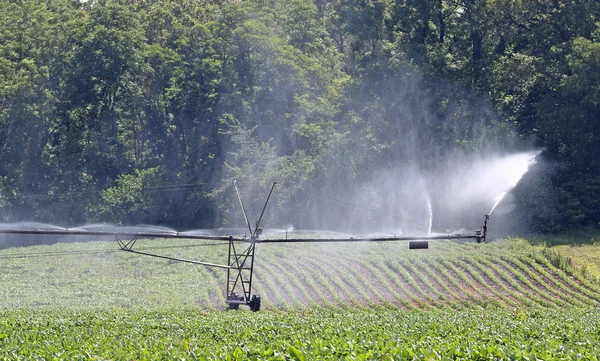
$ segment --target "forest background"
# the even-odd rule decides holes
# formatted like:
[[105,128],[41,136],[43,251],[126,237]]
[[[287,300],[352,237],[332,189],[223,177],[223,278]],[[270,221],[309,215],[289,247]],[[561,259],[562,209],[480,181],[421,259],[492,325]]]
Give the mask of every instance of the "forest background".
[[272,221],[310,224],[311,207],[329,207],[334,198],[359,203],[352,195],[377,173],[392,179],[411,177],[415,169],[432,173],[480,154],[503,154],[536,147],[544,150],[528,177],[515,191],[516,213],[536,232],[557,232],[580,227],[597,227],[600,219],[600,3],[594,0],[242,0],[238,1],[144,0],[134,1],[0,0],[0,222],[31,220],[69,225],[93,222],[163,225],[180,229],[241,225],[232,181],[237,178],[255,214],[273,181],[279,181]]

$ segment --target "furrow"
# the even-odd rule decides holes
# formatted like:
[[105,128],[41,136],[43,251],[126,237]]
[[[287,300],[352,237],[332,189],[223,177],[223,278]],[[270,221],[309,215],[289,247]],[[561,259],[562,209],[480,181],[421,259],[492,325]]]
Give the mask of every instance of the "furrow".
[[411,292],[406,288],[406,283],[401,281],[397,274],[393,272],[387,264],[383,262],[377,262],[376,265],[370,264],[373,268],[385,275],[386,281],[390,288],[396,296],[396,300],[409,309],[418,309],[417,305],[423,302],[419,299],[418,301],[413,297]]
[[361,257],[350,259],[348,257],[344,257],[348,262],[348,264],[353,264],[354,272],[363,286],[368,288],[368,289],[372,295],[378,298],[382,306],[389,308],[396,308],[396,305],[389,301],[394,298],[393,291],[388,285],[383,283],[381,274],[377,270],[373,268],[370,262]]
[[[483,293],[486,299],[486,301],[494,303],[498,305],[504,304],[513,306],[514,304],[513,300],[505,296],[499,292],[494,288],[494,284],[481,275],[482,273],[485,274],[481,269],[476,269],[470,264],[466,258],[459,259],[449,260],[450,263],[453,263],[456,268],[456,272],[459,273],[461,268],[474,279],[479,283],[483,290],[487,290],[487,293]],[[464,278],[468,278],[466,274]]]
[[336,275],[336,272],[329,262],[323,262],[322,260],[318,260],[314,258],[308,258],[304,260],[307,266],[310,265],[311,270],[317,272],[316,277],[319,282],[318,283],[324,287],[335,301],[338,306],[349,306],[353,305],[357,307],[362,305],[361,304],[350,291],[349,293],[347,289]]
[[528,298],[533,300],[540,305],[548,308],[565,306],[564,300],[557,299],[540,288],[532,284],[528,277],[519,270],[520,269],[515,268],[498,257],[494,261],[496,262],[486,261],[486,264],[504,275],[507,281],[512,280],[512,284],[516,287],[518,287],[518,291],[524,293]]
[[569,304],[559,297],[550,292],[543,287],[528,270],[524,270],[516,266],[513,261],[509,262],[501,257],[496,260],[495,266],[511,274],[516,278],[518,283],[530,290],[530,294],[535,295],[546,302],[554,304],[555,306],[562,307],[568,306]]
[[[263,282],[261,276],[255,276],[256,282],[253,282],[254,293],[258,295],[268,295],[268,297],[261,297],[261,309],[273,310],[277,310],[279,309],[275,302],[273,302],[271,295],[269,290],[263,286]],[[224,299],[222,304],[227,305]],[[224,289],[222,293],[226,291]]]
[[457,303],[449,298],[449,293],[444,294],[440,291],[438,287],[442,288],[444,287],[437,286],[430,280],[431,276],[430,272],[422,268],[417,268],[414,264],[419,262],[418,258],[413,260],[413,262],[407,262],[404,264],[408,272],[415,275],[420,280],[422,284],[430,290],[434,294],[437,299],[436,302],[440,302],[444,308],[448,308],[456,310],[461,308]]
[[529,306],[548,307],[547,301],[538,297],[531,300],[526,296],[531,294],[533,290],[527,290],[520,284],[515,276],[510,272],[500,267],[495,263],[488,260],[482,257],[477,260],[477,262],[472,262],[473,266],[480,270],[492,282],[512,299],[515,306],[520,302],[524,302]]
[[459,292],[455,289],[451,288],[448,284],[447,280],[444,280],[440,275],[440,273],[427,262],[418,258],[415,263],[415,267],[417,267],[417,271],[425,273],[432,279],[435,284],[434,287],[440,291],[444,297],[450,297],[454,300],[450,301],[458,307],[456,308],[462,308],[470,306],[469,302],[463,297],[459,295]]
[[396,273],[400,273],[410,287],[422,302],[421,306],[427,306],[427,308],[433,307],[437,307],[438,303],[431,294],[427,293],[416,280],[414,276],[404,267],[401,260],[392,260],[389,264]]
[[318,306],[318,304],[315,300],[319,296],[313,291],[312,295],[306,286],[300,280],[301,275],[290,272],[291,266],[288,264],[289,260],[281,260],[282,262],[278,264],[273,264],[274,271],[273,276],[277,275],[277,276],[285,278],[288,292],[291,292],[299,298],[298,302],[302,305]]
[[[290,307],[290,300],[282,296],[280,291],[280,287],[277,286],[276,281],[265,272],[258,272],[254,277],[255,290],[260,293],[264,295],[269,295],[267,298],[267,302],[271,302],[276,308],[281,309],[281,308],[286,309]],[[265,269],[263,264],[261,268]]]
[[[365,287],[368,288],[368,281],[352,266],[356,264],[354,259],[346,260],[345,262],[341,263],[343,256],[331,257],[321,261],[328,262],[329,266],[335,271],[332,274],[333,280],[343,293],[343,297],[349,299],[358,306],[363,306],[373,307],[377,306],[377,303],[373,301],[372,296],[365,291]],[[347,268],[350,264],[351,268]],[[360,295],[360,299],[356,297]]]
[[441,281],[450,288],[450,284],[454,288],[450,291],[453,291],[455,295],[461,295],[460,298],[464,304],[470,307],[475,303],[476,304],[483,305],[481,298],[476,296],[480,294],[472,286],[463,282],[462,284],[457,281],[457,279],[461,279],[457,275],[453,274],[445,268],[439,260],[435,260],[437,261],[428,263],[430,267],[442,276]]
[[398,280],[397,283],[410,298],[415,305],[419,309],[430,309],[431,307],[425,298],[425,296],[419,292],[417,288],[413,286],[414,280],[411,279],[410,275],[398,268],[395,264],[396,262],[388,259],[385,263],[385,267],[391,275],[393,275],[394,279]]
[[306,267],[300,269],[297,263],[301,263],[304,267],[308,262],[305,257],[301,258],[297,258],[288,264],[289,269],[298,277],[306,280],[306,287],[311,293],[316,294],[323,307],[330,308],[335,308],[336,299],[335,295],[329,292],[324,292],[323,289],[329,290],[329,284],[320,284],[324,282],[322,277],[319,277],[322,272],[319,268],[311,268],[307,270]]
[[262,271],[265,275],[265,277],[270,279],[273,285],[283,294],[282,298],[287,301],[288,308],[292,307],[296,307],[304,303],[301,301],[304,297],[297,292],[294,292],[287,277],[284,276],[279,267],[272,263],[268,262],[263,262],[261,265]]
[[416,307],[407,299],[408,297],[404,291],[398,288],[398,287],[394,281],[386,271],[376,266],[382,263],[376,261],[375,265],[371,262],[366,261],[364,266],[369,269],[371,273],[375,275],[386,292],[388,296],[388,300],[397,307],[401,305],[405,308],[410,309],[415,309]]
[[[572,304],[578,307],[585,307],[589,305],[589,299],[584,297],[579,293],[574,291],[569,287],[565,285],[556,283],[554,278],[547,273],[532,259],[527,257],[523,257],[523,260],[518,258],[514,258],[513,261],[521,270],[526,271],[541,285],[549,291],[561,298],[567,303]],[[503,259],[508,260],[507,258],[503,257]],[[527,263],[523,263],[524,259]]]
[[490,299],[489,295],[483,292],[484,286],[480,284],[472,277],[468,277],[466,271],[461,269],[455,265],[451,262],[447,260],[439,259],[440,266],[444,266],[449,274],[452,276],[447,279],[452,280],[458,280],[462,281],[462,285],[457,282],[459,281],[455,281],[458,286],[467,287],[479,297],[475,297],[473,294],[478,305],[485,306],[490,302],[494,303],[494,305],[499,306],[504,305],[495,299]]
[[[528,306],[533,306],[549,308],[556,307],[555,303],[540,296],[535,289],[526,290],[522,284],[510,277],[515,274],[511,271],[505,270],[498,266],[498,264],[488,261],[486,261],[483,257],[476,262],[470,259],[471,264],[487,277],[493,280],[492,282],[499,286],[503,291],[508,293],[515,299],[528,304]],[[498,274],[502,280],[498,279],[494,274]],[[508,288],[509,284],[512,288]]]
[[569,274],[563,270],[558,268],[554,266],[550,260],[546,256],[545,255],[533,255],[537,262],[549,269],[552,269],[553,271],[561,280],[588,297],[600,303],[600,291],[598,285],[590,283],[584,276],[583,281],[575,275]]
[[493,262],[483,258],[478,260],[476,267],[499,288],[513,301],[513,306],[518,306],[523,302],[532,307],[540,307],[546,301],[538,302],[534,302],[540,299],[531,300],[525,296],[531,294],[531,291],[525,290],[513,274],[500,267]]
[[[403,269],[413,282],[421,291],[425,296],[436,304],[438,304],[436,291],[430,287],[430,285],[425,282],[422,277],[418,273],[414,272],[413,268],[410,264],[414,261],[412,260],[403,259],[398,261],[399,266]],[[410,271],[413,270],[413,272]]]

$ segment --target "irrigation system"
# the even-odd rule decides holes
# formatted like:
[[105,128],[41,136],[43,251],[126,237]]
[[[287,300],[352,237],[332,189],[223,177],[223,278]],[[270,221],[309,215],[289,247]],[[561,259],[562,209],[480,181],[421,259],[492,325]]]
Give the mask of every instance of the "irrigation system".
[[[485,215],[483,226],[473,234],[415,235],[363,238],[284,238],[280,239],[274,238],[261,239],[262,232],[261,223],[266,209],[277,182],[272,185],[257,222],[253,229],[250,223],[236,181],[234,186],[249,233],[243,237],[198,235],[184,232],[157,231],[153,232],[148,231],[138,232],[129,230],[105,231],[73,229],[0,229],[0,234],[25,235],[85,236],[107,236],[114,237],[122,251],[170,260],[223,269],[227,270],[226,301],[229,309],[238,309],[240,305],[245,305],[255,312],[260,309],[261,301],[260,297],[252,293],[252,285],[256,245],[260,243],[322,243],[329,242],[333,243],[364,242],[386,242],[409,241],[409,249],[427,249],[429,240],[474,240],[478,243],[485,242],[487,234],[489,215]],[[198,240],[221,241],[228,243],[228,259],[226,265],[166,256],[134,249],[137,240],[145,238],[160,238]]]

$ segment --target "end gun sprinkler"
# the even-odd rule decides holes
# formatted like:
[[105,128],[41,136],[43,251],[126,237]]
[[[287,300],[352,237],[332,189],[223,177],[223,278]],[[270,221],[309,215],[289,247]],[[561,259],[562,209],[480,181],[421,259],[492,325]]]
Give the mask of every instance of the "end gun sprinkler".
[[488,225],[487,227],[488,220],[489,222],[490,215],[488,214],[489,215],[485,215],[484,224],[482,228],[483,230],[483,234],[481,230],[478,230],[476,231],[477,243],[485,242],[486,241]]

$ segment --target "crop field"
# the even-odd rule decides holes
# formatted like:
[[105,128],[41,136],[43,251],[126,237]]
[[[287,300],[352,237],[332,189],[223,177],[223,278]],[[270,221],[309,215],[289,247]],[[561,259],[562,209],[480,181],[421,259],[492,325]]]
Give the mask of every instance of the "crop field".
[[[512,240],[479,245],[472,243],[459,244],[450,242],[432,243],[429,250],[409,251],[406,243],[388,244],[291,244],[284,245],[262,244],[257,247],[254,281],[255,293],[262,296],[264,310],[281,311],[299,307],[409,309],[426,310],[475,308],[493,306],[548,308],[571,307],[585,308],[600,306],[600,284],[575,269],[555,252],[544,251],[543,247],[530,245],[524,241]],[[119,251],[116,242],[88,242],[14,248],[0,251],[0,309],[43,308],[82,309],[123,309],[190,308],[202,310],[222,310],[225,306],[225,287],[226,274],[223,270],[165,260]],[[194,241],[144,240],[139,243],[139,249],[177,257],[226,263],[227,245]]]
[[452,359],[456,360],[491,359],[540,360],[557,359],[597,360],[600,355],[600,310],[573,310],[557,312],[550,310],[525,311],[500,309],[465,310],[458,312],[437,311],[351,310],[342,312],[322,309],[311,309],[279,313],[269,312],[198,312],[190,310],[156,311],[66,311],[0,312],[0,359],[10,360],[25,359],[54,360],[145,360],[154,359],[205,360],[337,360]]
[[[98,360],[189,359],[358,359],[551,359],[598,359],[600,352],[600,284],[562,252],[515,239],[484,244],[446,242],[430,243],[430,250],[409,251],[406,243],[384,244],[262,244],[257,247],[253,292],[262,296],[264,306],[257,314],[244,309],[225,313],[225,271],[122,252],[110,241],[60,244],[0,250],[0,359],[94,359]],[[142,240],[137,248],[171,256],[224,263],[227,255],[227,245],[194,241]]]

